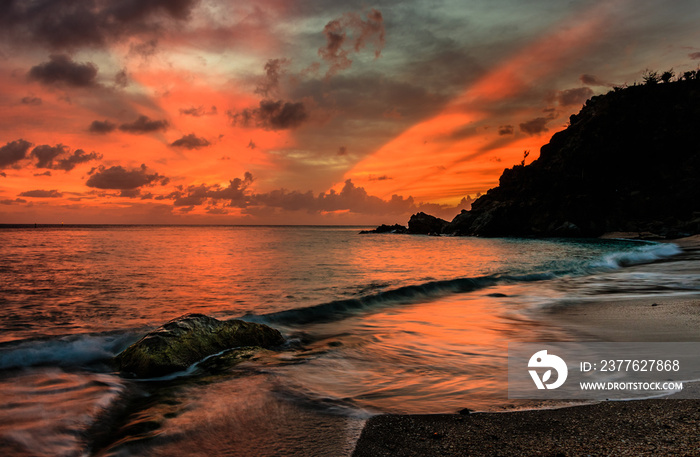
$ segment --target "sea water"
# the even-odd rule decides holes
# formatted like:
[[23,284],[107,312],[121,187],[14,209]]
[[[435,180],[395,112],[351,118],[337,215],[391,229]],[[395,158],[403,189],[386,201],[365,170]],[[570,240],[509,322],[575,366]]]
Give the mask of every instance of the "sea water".
[[[570,303],[592,295],[700,291],[700,274],[625,273],[625,266],[668,258],[681,252],[675,245],[615,240],[549,240],[359,234],[359,227],[287,227],[77,226],[0,228],[0,455],[78,456],[87,455],[349,455],[366,417],[378,413],[452,413],[461,409],[496,410],[517,406],[507,400],[506,344],[516,341],[568,341],[574,336],[536,316],[533,310]],[[215,356],[167,379],[131,380],[117,374],[108,360],[148,331],[192,311],[221,319],[240,318],[273,326],[282,332],[287,342],[277,351],[266,351],[239,365],[229,365]]]

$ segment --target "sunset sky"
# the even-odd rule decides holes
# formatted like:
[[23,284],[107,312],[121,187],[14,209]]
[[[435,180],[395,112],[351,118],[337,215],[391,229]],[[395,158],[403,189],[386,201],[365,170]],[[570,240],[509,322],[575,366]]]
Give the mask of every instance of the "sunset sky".
[[700,61],[700,5],[695,1],[573,1],[551,0],[318,1],[266,0],[243,2],[208,0],[11,0],[0,3],[0,223],[370,224],[404,222],[418,210],[450,219],[475,196],[496,185],[503,169],[521,162],[525,150],[531,151],[527,163],[537,158],[540,149],[591,96],[607,92],[612,86],[637,83],[645,69],[685,71],[697,68]]

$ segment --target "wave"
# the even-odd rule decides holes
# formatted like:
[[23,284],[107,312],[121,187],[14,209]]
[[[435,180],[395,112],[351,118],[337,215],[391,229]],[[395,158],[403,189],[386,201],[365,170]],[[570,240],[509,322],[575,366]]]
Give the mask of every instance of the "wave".
[[[336,300],[308,307],[291,309],[262,315],[246,315],[242,318],[251,321],[285,325],[300,325],[338,320],[365,311],[394,305],[409,304],[442,297],[453,294],[470,292],[504,283],[518,283],[548,280],[567,275],[588,274],[602,270],[613,270],[632,265],[652,262],[678,254],[683,251],[676,245],[669,243],[651,243],[645,244],[627,250],[604,255],[600,258],[584,264],[570,265],[565,268],[557,268],[546,271],[520,274],[498,274],[476,277],[432,281],[416,285],[409,285],[356,298]],[[537,268],[534,270],[548,270],[545,268]]]
[[677,245],[672,243],[655,243],[642,246],[629,251],[616,252],[610,254],[604,255],[602,259],[592,263],[592,267],[601,267],[613,269],[618,269],[623,267],[653,262],[679,254],[683,252],[681,248]]
[[4,344],[0,349],[0,369],[20,368],[43,365],[74,366],[82,366],[110,359],[138,338],[135,334],[128,333],[97,335],[73,335],[50,339],[34,340]]
[[433,281],[417,285],[410,285],[354,299],[336,300],[309,307],[292,309],[258,316],[252,315],[243,316],[245,320],[275,324],[299,325],[338,320],[360,312],[400,304],[410,304],[438,298],[453,294],[471,292],[506,282],[525,282],[547,280],[557,276],[551,273],[515,275],[492,275],[473,278],[460,278],[448,280]]

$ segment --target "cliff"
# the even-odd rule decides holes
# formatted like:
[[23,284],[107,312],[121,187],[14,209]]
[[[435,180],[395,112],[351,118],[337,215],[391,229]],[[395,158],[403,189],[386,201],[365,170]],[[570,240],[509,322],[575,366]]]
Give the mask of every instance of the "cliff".
[[571,116],[569,126],[552,137],[549,143],[542,147],[539,158],[527,166],[517,165],[504,171],[497,186],[475,201],[470,211],[463,211],[443,229],[442,233],[460,235],[495,236],[598,236],[605,232],[618,231],[650,232],[666,236],[700,233],[700,80],[695,79],[618,88],[607,94],[590,98],[578,114]]

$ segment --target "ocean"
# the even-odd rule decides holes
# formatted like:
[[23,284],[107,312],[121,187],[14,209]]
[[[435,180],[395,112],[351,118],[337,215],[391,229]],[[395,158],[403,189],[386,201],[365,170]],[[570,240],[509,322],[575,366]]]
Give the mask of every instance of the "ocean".
[[[507,346],[509,342],[571,341],[577,336],[538,317],[543,308],[611,296],[663,293],[680,295],[700,290],[700,273],[677,275],[630,270],[626,267],[671,258],[682,252],[675,244],[613,240],[474,238],[384,234],[359,235],[361,227],[175,226],[34,226],[0,228],[0,454],[18,456],[265,456],[349,456],[366,419],[376,413],[454,413],[464,408],[494,412],[522,406],[507,399]],[[162,379],[138,380],[125,378],[113,370],[109,359],[153,329],[185,313],[202,313],[220,319],[236,318],[269,324],[284,333],[286,345],[231,367],[224,358],[211,357],[183,372]]]

